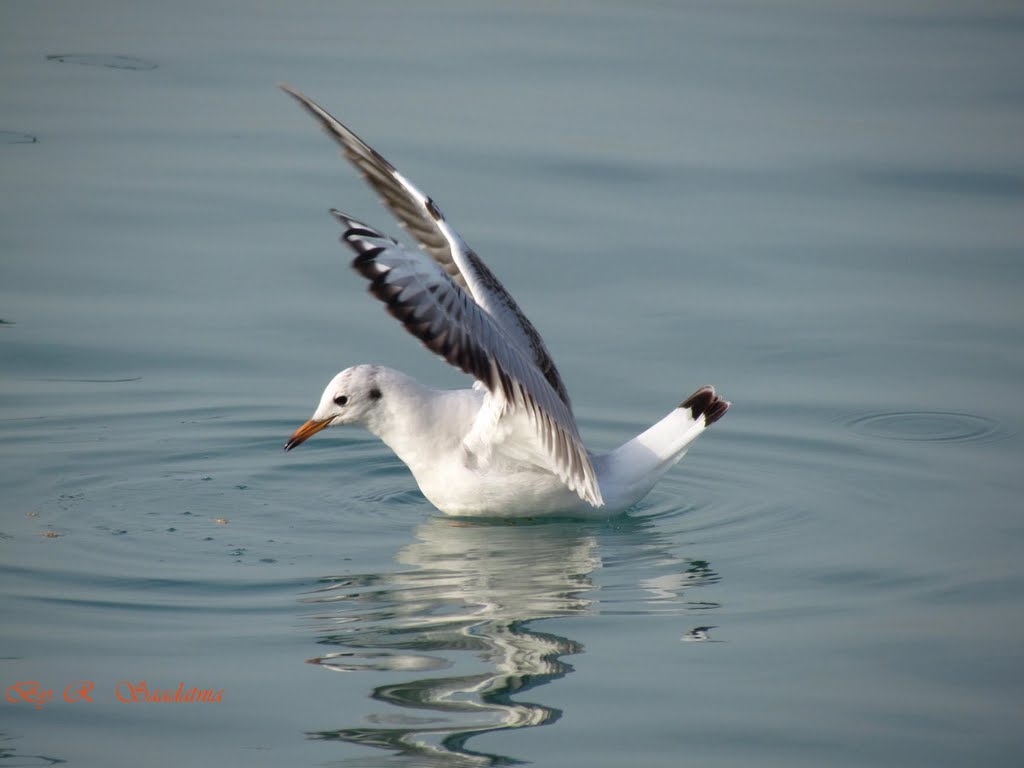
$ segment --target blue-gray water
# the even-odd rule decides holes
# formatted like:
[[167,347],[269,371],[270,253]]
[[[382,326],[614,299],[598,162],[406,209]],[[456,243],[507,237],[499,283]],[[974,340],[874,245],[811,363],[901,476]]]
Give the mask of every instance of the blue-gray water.
[[[1024,15],[1018,2],[752,2],[484,4],[7,2],[0,6],[0,684],[0,766],[348,765],[791,766],[1021,765],[1024,682],[1024,436]],[[286,455],[280,449],[336,370],[361,361],[393,365],[437,386],[466,384],[404,333],[364,291],[325,209],[337,205],[395,233],[398,229],[316,126],[273,86],[287,80],[351,124],[437,201],[542,330],[568,384],[586,442],[607,449],[641,431],[701,384],[714,383],[735,405],[635,512],[606,523],[485,525],[451,521],[431,510],[398,460],[364,432],[335,430]],[[220,703],[123,703],[127,682],[223,690]],[[13,685],[34,681],[55,692],[41,710],[20,699]],[[65,702],[64,688],[91,681],[93,701]]]

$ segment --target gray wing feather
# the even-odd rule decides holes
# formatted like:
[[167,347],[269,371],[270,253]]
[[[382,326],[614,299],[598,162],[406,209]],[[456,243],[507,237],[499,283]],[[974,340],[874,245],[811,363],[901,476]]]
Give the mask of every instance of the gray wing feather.
[[301,93],[283,84],[282,89],[294,98],[319,121],[324,130],[341,145],[345,156],[357,169],[403,226],[418,242],[423,250],[440,265],[456,285],[468,292],[514,343],[522,347],[562,401],[571,409],[571,404],[566,388],[543,340],[511,296],[484,263],[448,224],[439,207],[398,172],[386,159],[320,106]]

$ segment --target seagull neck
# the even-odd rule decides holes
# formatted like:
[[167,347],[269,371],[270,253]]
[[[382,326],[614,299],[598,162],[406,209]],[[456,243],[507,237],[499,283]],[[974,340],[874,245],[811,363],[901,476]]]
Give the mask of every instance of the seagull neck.
[[466,417],[460,408],[451,408],[452,403],[461,400],[462,391],[435,390],[424,386],[415,380],[396,371],[389,371],[389,381],[379,406],[366,421],[366,428],[381,440],[416,474],[420,470],[433,466],[450,451],[459,446],[467,428],[462,422]]

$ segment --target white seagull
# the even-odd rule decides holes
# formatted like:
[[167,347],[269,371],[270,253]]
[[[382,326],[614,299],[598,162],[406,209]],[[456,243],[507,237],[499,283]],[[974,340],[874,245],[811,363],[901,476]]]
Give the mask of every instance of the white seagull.
[[702,387],[654,426],[609,453],[590,453],[582,443],[565,386],[540,335],[494,275],[449,224],[434,201],[422,193],[377,152],[312,100],[288,86],[281,87],[315,117],[420,246],[419,252],[335,209],[330,211],[345,229],[341,240],[357,254],[351,266],[370,281],[369,291],[426,347],[477,380],[471,389],[437,391],[392,368],[360,364],[338,373],[327,386],[311,419],[294,432],[284,447],[290,450],[326,427],[359,423],[382,440],[408,466],[424,496],[444,514],[501,517],[556,515],[602,517],[625,511],[645,496],[663,474],[683,457],[688,447],[707,427],[722,417],[730,406],[709,386]]

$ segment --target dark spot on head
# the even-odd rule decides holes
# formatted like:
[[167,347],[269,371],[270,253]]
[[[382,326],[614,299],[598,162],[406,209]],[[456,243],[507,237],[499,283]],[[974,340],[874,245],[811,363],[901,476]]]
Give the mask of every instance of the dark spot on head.
[[369,392],[369,397],[373,400],[378,400],[382,397],[382,393],[377,387],[373,387]]
[[334,403],[339,406],[343,406],[347,404],[349,398],[345,395],[339,395],[334,398]]

